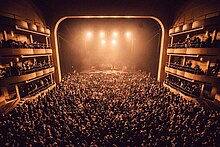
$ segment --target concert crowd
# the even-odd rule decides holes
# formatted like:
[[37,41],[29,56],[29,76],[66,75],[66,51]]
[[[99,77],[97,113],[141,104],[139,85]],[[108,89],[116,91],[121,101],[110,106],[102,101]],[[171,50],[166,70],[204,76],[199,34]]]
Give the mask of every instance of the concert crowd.
[[73,72],[65,75],[60,84],[52,91],[32,102],[28,101],[21,106],[15,108],[10,114],[1,114],[0,119],[0,144],[4,146],[116,146],[209,146],[218,146],[220,143],[220,113],[216,110],[209,110],[191,101],[187,101],[179,96],[172,93],[154,78],[144,72],[106,74],[108,73],[77,73]]

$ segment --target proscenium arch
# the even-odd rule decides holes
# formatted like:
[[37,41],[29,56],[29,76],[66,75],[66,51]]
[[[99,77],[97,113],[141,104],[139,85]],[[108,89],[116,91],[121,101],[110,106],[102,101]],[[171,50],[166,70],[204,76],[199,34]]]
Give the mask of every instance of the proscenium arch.
[[112,18],[117,19],[152,19],[158,22],[161,28],[162,32],[161,36],[160,51],[159,61],[158,72],[157,80],[161,82],[163,81],[164,77],[164,64],[166,60],[165,54],[166,48],[164,41],[165,43],[165,29],[164,25],[161,20],[154,16],[64,16],[57,21],[54,28],[52,36],[52,44],[55,49],[54,56],[54,60],[56,69],[55,71],[56,81],[57,83],[61,82],[61,72],[60,65],[59,52],[57,34],[57,30],[59,25],[63,20],[71,18],[74,19],[112,19]]

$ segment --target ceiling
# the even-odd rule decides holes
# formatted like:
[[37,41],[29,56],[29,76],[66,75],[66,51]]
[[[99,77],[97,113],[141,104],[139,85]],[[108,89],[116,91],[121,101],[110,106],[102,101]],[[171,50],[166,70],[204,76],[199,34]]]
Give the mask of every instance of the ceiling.
[[31,0],[37,7],[41,12],[47,23],[47,24],[52,25],[59,19],[64,16],[69,15],[125,15],[152,15],[157,17],[163,20],[163,21],[167,21],[166,23],[170,25],[171,24],[176,13],[179,9],[179,8],[185,4],[187,0],[140,0],[136,1],[132,0],[88,0],[90,1],[82,0]]

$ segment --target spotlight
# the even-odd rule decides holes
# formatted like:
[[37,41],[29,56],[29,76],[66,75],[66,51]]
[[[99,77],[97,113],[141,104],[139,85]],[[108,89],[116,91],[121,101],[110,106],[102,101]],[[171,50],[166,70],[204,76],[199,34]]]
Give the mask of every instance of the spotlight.
[[106,40],[101,40],[101,42],[103,45],[106,44]]
[[100,32],[100,37],[104,37],[105,35],[105,33],[104,32]]
[[116,44],[116,40],[114,38],[112,41],[113,46],[114,45]]
[[118,32],[113,32],[113,36],[116,37],[118,34]]
[[131,34],[130,32],[126,32],[126,37],[129,38],[130,38]]
[[92,33],[91,32],[87,32],[87,34],[86,34],[88,38],[91,38],[92,37]]

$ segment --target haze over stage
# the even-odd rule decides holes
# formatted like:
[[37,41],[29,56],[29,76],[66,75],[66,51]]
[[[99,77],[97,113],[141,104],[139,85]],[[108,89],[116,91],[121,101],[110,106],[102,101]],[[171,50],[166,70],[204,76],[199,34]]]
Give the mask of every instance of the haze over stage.
[[95,73],[99,74],[100,73],[109,74],[122,73],[127,73],[127,71],[117,70],[85,70],[80,73],[90,73],[95,74]]
[[[125,66],[121,67],[117,66],[119,67],[116,67],[112,65],[103,65],[103,64],[100,66],[96,66],[98,67],[93,66],[90,68],[85,69],[80,72],[81,73],[103,73],[108,74],[121,73],[136,72],[136,71],[129,69]],[[75,70],[74,73],[76,72]]]
[[59,32],[58,36],[60,45],[59,52],[60,55],[61,69],[63,75],[66,73],[70,72],[74,69],[78,71],[82,71],[87,68],[93,66],[97,67],[103,64],[108,65],[106,64],[117,66],[125,66],[129,69],[135,66],[136,70],[140,69],[144,71],[150,72],[154,75],[157,76],[158,65],[159,61],[159,56],[161,32],[162,32],[160,27],[156,21],[148,19],[69,19],[62,22],[58,30]]

